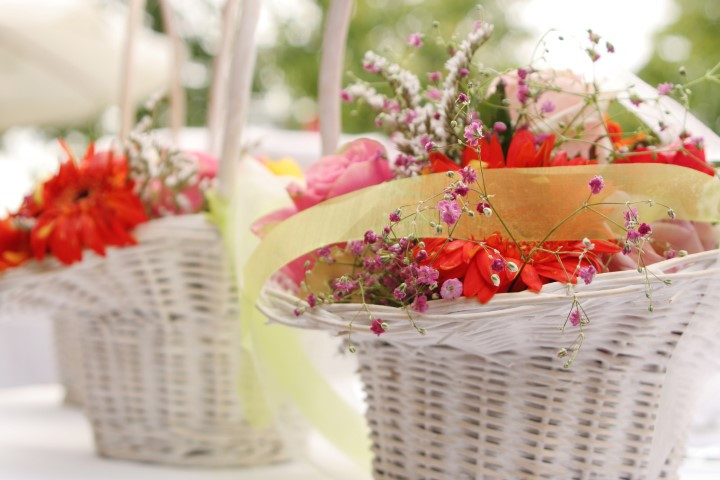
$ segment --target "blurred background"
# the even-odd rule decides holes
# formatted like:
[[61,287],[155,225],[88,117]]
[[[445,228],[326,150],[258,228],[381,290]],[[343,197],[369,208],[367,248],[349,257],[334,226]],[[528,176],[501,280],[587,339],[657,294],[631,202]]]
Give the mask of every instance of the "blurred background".
[[[617,53],[602,59],[617,68],[633,71],[650,84],[679,80],[678,68],[684,65],[690,79],[700,76],[720,60],[720,2],[703,0],[607,0],[601,3],[585,0],[357,0],[348,40],[346,60],[347,80],[362,75],[362,54],[369,48],[420,71],[441,70],[449,44],[463,35],[479,17],[497,25],[491,42],[482,49],[475,61],[499,69],[529,63],[543,35],[554,28],[583,39],[590,28],[614,44]],[[79,151],[89,142],[119,132],[119,81],[128,5],[124,0],[0,0],[0,211],[17,206],[34,181],[55,170],[60,152],[55,139],[62,136]],[[259,49],[250,122],[253,126],[309,131],[317,128],[316,88],[322,25],[328,2],[324,0],[265,0],[258,31]],[[185,125],[200,128],[205,125],[214,58],[220,43],[224,0],[170,0],[184,49],[181,72],[187,103]],[[145,100],[167,91],[170,82],[171,50],[159,0],[147,0],[135,64],[135,102],[141,115]],[[5,328],[24,331],[0,336],[0,358],[0,373],[0,386],[53,380],[52,362],[29,352],[49,352],[49,337],[30,334],[35,326],[13,324]],[[715,131],[720,133],[720,97],[717,84],[699,83],[691,99],[692,111]],[[344,130],[349,133],[374,130],[369,110],[349,105],[344,107]],[[588,61],[575,42],[575,47],[552,46],[551,63],[565,68]],[[411,51],[404,39],[413,31],[424,34],[424,48]],[[157,119],[159,125],[168,125],[168,109],[161,107]],[[26,337],[34,346],[15,341]]]
[[[441,69],[449,42],[466,31],[474,18],[483,18],[496,24],[495,35],[476,60],[499,69],[529,62],[541,36],[553,28],[583,36],[589,27],[615,45],[614,65],[631,70],[652,85],[679,79],[678,68],[684,65],[690,79],[701,75],[718,61],[717,48],[720,41],[720,2],[701,0],[606,0],[602,5],[584,0],[468,0],[448,2],[443,0],[357,0],[346,55],[346,69],[362,76],[361,62],[364,52],[370,48],[422,71]],[[0,2],[0,92],[0,209],[16,205],[33,180],[54,168],[58,151],[53,140],[62,135],[72,144],[81,145],[119,130],[117,99],[120,62],[127,4],[122,0],[4,0]],[[260,20],[258,65],[255,78],[251,124],[305,130],[317,128],[316,89],[322,21],[328,4],[327,0],[267,0]],[[198,127],[205,125],[214,57],[219,47],[223,0],[172,0],[172,5],[184,47],[182,78],[187,104],[185,124]],[[159,0],[148,0],[144,16],[145,31],[141,35],[135,75],[136,102],[140,103],[155,93],[165,91],[169,81],[170,45],[165,37]],[[715,131],[720,132],[720,100],[708,92],[718,85],[700,84],[692,97],[692,110]],[[373,130],[368,110],[347,106],[344,112],[344,130],[350,132]],[[403,40],[415,30],[425,34],[425,47],[412,53]],[[574,56],[562,49],[554,52],[557,64],[573,66]],[[167,125],[166,111],[160,110],[159,125]]]

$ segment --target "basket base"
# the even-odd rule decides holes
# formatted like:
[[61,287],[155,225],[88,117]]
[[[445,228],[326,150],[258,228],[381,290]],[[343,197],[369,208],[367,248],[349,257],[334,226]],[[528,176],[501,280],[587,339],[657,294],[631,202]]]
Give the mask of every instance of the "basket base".
[[[381,342],[363,342],[358,352],[369,407],[367,415],[374,445],[374,478],[380,480],[537,480],[541,479],[566,480],[645,480],[660,390],[656,382],[662,373],[642,373],[648,381],[638,382],[632,372],[607,369],[574,373],[557,367],[557,361],[552,355],[535,357],[521,365],[507,367],[450,347],[438,346],[412,350]],[[659,478],[675,480],[682,457],[686,432],[675,431],[673,448]]]
[[[223,443],[217,442],[217,438],[213,438],[209,441],[202,441],[207,432],[199,432],[195,435],[190,435],[186,432],[179,436],[176,431],[174,436],[167,432],[158,432],[152,436],[147,436],[141,440],[135,435],[128,435],[126,430],[93,424],[97,454],[103,457],[129,461],[160,464],[180,467],[213,468],[246,467],[285,462],[290,460],[279,436],[274,430],[255,431],[248,425],[243,432],[234,432],[229,440]],[[186,436],[185,441],[179,441],[181,436]]]

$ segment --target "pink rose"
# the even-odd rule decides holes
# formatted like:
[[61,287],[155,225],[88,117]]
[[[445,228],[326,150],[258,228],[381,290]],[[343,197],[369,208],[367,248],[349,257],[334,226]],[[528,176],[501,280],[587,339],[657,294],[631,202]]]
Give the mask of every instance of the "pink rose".
[[[266,227],[290,217],[298,212],[311,207],[325,200],[387,181],[393,178],[386,156],[384,147],[379,142],[368,139],[358,139],[344,146],[337,154],[324,157],[309,167],[305,173],[307,187],[303,188],[296,184],[291,184],[287,189],[294,203],[293,207],[284,208],[261,218],[252,225],[253,232],[262,237]],[[306,255],[286,265],[281,271],[298,285],[304,278],[304,262],[312,258],[312,255]]]
[[[679,220],[665,220],[652,223],[652,246],[648,244],[643,248],[643,260],[646,265],[650,265],[665,260],[667,255],[671,256],[673,252],[684,250],[690,254],[710,250],[717,247],[717,238],[712,226],[708,223]],[[638,265],[637,253],[633,251],[628,256],[620,253],[614,255],[609,265],[611,271],[636,269]]]
[[[527,109],[532,118],[531,126],[534,131],[554,131],[558,129],[561,122],[567,124],[574,122],[564,134],[569,137],[576,136],[580,141],[569,141],[563,144],[561,148],[568,153],[569,158],[579,155],[589,159],[590,142],[597,142],[600,137],[606,136],[602,109],[598,109],[585,105],[585,99],[591,91],[591,87],[579,76],[568,70],[559,71],[545,70],[526,75],[526,81],[533,91],[537,90],[543,92],[534,100],[528,98]],[[506,85],[506,95],[509,102],[509,113],[514,124],[517,120],[522,106],[518,94],[520,88],[518,74],[512,73],[501,77]],[[610,148],[610,142],[605,137],[602,141]],[[598,148],[596,154],[602,154],[605,149]],[[579,125],[583,126],[582,132],[578,131]]]
[[288,191],[299,212],[330,198],[336,197],[347,193],[384,182],[393,178],[385,153],[385,149],[379,142],[368,139],[358,139],[348,144],[336,154],[324,157],[309,167],[306,172],[306,182],[307,186],[304,190],[295,183],[288,187]]

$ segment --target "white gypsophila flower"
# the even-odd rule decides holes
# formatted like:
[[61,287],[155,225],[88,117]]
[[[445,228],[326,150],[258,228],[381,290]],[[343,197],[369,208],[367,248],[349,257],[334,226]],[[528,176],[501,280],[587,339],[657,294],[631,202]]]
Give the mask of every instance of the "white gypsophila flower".
[[352,98],[362,98],[374,111],[382,111],[386,103],[387,98],[384,95],[380,94],[373,88],[364,83],[359,82],[349,86],[345,89]]
[[447,72],[442,91],[442,97],[439,107],[441,130],[438,134],[438,139],[445,142],[451,141],[453,135],[448,119],[452,116],[459,93],[457,87],[461,68],[468,68],[471,60],[477,50],[492,34],[493,27],[490,23],[482,23],[477,23],[465,40],[462,41],[454,55],[446,62],[445,67]]

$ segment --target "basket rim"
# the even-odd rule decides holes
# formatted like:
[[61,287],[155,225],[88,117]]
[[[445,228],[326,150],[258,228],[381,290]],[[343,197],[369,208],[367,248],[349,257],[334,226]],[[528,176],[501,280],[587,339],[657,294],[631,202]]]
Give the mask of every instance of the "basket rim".
[[[476,299],[463,297],[453,300],[436,299],[428,301],[428,311],[422,314],[414,312],[413,316],[425,321],[445,319],[451,314],[454,321],[474,320],[495,317],[500,313],[523,312],[543,304],[567,302],[566,284],[554,282],[544,286],[542,291],[538,293],[528,291],[503,293],[497,294],[488,304],[480,304]],[[363,305],[359,303],[341,303],[317,307],[296,318],[291,311],[299,305],[307,307],[307,302],[269,282],[265,286],[257,303],[258,308],[269,318],[284,324],[302,328],[307,322],[301,319],[309,314],[314,320],[333,328],[337,327],[337,319],[346,313],[357,312]],[[648,270],[658,276],[660,280],[654,280],[651,284],[661,286],[661,280],[700,279],[720,274],[720,248],[665,260],[649,266]],[[644,290],[644,283],[638,282],[638,272],[634,270],[600,273],[590,285],[584,285],[574,293],[581,300],[585,299],[609,297],[624,293]],[[388,319],[408,318],[404,308],[372,304],[373,313]],[[693,265],[699,262],[707,262],[707,268],[689,271],[668,271],[679,267]]]

